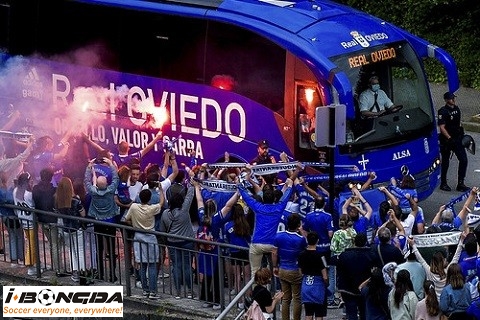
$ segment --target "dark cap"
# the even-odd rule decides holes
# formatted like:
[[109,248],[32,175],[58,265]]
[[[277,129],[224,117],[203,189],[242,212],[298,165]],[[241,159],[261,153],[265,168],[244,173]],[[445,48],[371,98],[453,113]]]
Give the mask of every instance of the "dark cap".
[[456,95],[450,92],[445,92],[444,96],[443,96],[445,100],[453,99],[457,96]]
[[258,143],[258,147],[267,147],[268,149],[269,145],[269,144],[267,140],[260,140]]

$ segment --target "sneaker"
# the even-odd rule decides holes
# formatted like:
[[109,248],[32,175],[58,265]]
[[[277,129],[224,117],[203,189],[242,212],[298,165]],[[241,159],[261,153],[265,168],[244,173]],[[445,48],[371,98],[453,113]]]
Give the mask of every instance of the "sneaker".
[[140,288],[142,288],[142,284],[141,281],[136,281],[135,286],[135,287]]
[[71,276],[71,280],[75,282],[79,282],[80,280],[79,274],[78,271],[73,271]]
[[456,191],[465,192],[470,190],[471,189],[464,184],[463,183],[459,183],[456,188]]
[[147,297],[151,300],[158,300],[161,298],[155,293],[150,293],[149,297]]
[[243,310],[245,307],[244,303],[238,303],[238,309]]
[[163,272],[165,273],[160,273],[159,276],[159,278],[169,278],[170,276],[170,274],[168,273]]
[[193,299],[194,297],[193,293],[188,293],[187,296],[188,299]]
[[181,299],[181,296],[177,295],[178,296],[175,296],[176,301],[177,300]]
[[36,267],[29,267],[27,271],[27,274],[31,276],[36,275]]
[[450,191],[452,190],[450,186],[447,185],[449,184],[443,183],[440,185],[440,190],[446,191]]
[[343,306],[343,302],[337,299],[334,300],[327,303],[327,308],[330,309],[337,309],[342,307]]
[[148,298],[149,296],[149,292],[148,291],[144,291],[143,290],[142,295],[144,298]]
[[211,308],[213,305],[209,303],[203,303],[202,306],[202,308]]
[[212,310],[220,310],[221,309],[221,305],[217,304],[214,304],[212,308],[214,309]]

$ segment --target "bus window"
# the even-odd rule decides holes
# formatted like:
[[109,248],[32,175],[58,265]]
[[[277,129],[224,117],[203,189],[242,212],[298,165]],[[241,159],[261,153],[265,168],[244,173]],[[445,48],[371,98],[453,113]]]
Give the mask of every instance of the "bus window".
[[[348,146],[340,148],[342,153],[353,153],[363,150],[374,149],[383,146],[401,143],[430,133],[434,124],[434,115],[431,108],[429,92],[422,68],[411,47],[406,43],[396,43],[394,44],[372,47],[353,54],[338,56],[332,60],[343,69],[351,81],[355,99],[352,107],[347,110]],[[368,81],[373,76],[377,76],[382,89],[395,106],[380,116],[367,118],[361,115],[359,107],[359,98],[361,93],[368,88]]]
[[299,147],[308,149],[312,148],[316,149],[314,141],[312,137],[315,131],[315,108],[322,105],[317,84],[307,83],[296,83],[296,100],[298,120],[297,118],[298,127]]

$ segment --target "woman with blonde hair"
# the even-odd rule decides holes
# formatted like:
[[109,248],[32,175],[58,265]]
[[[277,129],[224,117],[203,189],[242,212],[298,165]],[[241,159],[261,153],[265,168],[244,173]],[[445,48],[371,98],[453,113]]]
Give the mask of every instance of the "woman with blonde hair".
[[85,217],[86,215],[83,205],[78,195],[75,195],[73,185],[71,179],[67,177],[62,177],[58,184],[55,196],[55,209],[61,214],[73,217],[71,218],[63,218],[64,226],[65,243],[70,247],[70,257],[72,264],[72,275],[71,279],[75,282],[79,282],[80,278],[80,272],[86,270],[83,225],[77,218],[80,217]]
[[469,287],[465,283],[461,268],[461,266],[457,263],[453,263],[448,266],[446,281],[446,286],[444,287],[440,296],[440,308],[444,314],[448,316],[448,319],[469,319],[466,312],[471,302],[471,296]]

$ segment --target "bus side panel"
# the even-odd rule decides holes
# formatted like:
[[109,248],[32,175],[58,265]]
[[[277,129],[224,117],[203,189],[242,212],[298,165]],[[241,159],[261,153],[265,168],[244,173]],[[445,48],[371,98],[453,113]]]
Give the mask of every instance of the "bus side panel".
[[[256,157],[257,141],[264,139],[270,140],[271,153],[278,158],[278,153],[284,151],[291,157],[292,153],[282,135],[283,131],[288,125],[285,120],[267,108],[238,94],[208,86],[82,67],[42,60],[13,57],[5,61],[0,71],[0,75],[3,80],[0,86],[0,100],[2,104],[11,104],[13,109],[19,111],[21,115],[14,130],[34,133],[37,137],[48,134],[59,139],[69,130],[78,135],[82,132],[87,132],[93,141],[110,150],[115,150],[115,145],[122,140],[128,141],[132,151],[142,149],[154,136],[160,128],[169,139],[179,138],[174,147],[182,162],[189,163],[187,156],[187,149],[195,150],[200,163],[212,161],[222,157],[225,151],[239,155],[248,161]],[[151,121],[151,116],[146,115],[162,106],[167,107],[169,119],[162,127]],[[144,163],[161,163],[162,146],[159,142],[154,151],[145,157]],[[145,113],[137,112],[136,106],[142,106],[139,101],[146,101],[151,98],[155,106]]]

